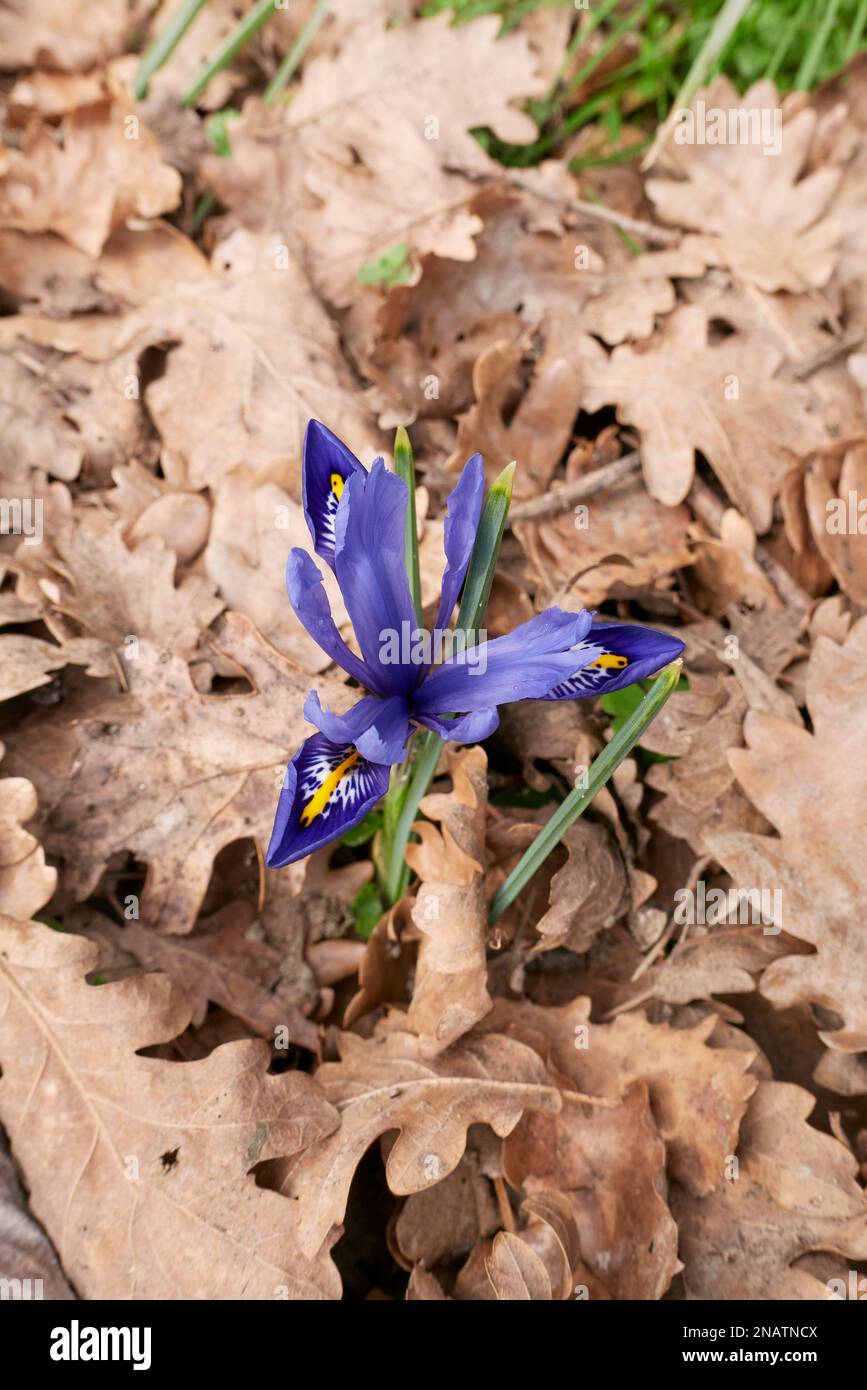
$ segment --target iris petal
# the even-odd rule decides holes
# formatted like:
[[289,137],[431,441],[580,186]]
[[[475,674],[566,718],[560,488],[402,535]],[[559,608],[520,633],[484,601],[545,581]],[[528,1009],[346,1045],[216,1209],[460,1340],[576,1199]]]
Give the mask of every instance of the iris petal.
[[557,684],[540,698],[553,700],[591,697],[611,692],[650,676],[675,659],[684,649],[684,643],[666,633],[632,624],[611,624],[599,623],[593,625],[586,641],[579,644],[579,650],[596,651],[596,657],[568,679]]
[[299,548],[293,548],[287,560],[286,573],[286,588],[290,602],[297,617],[309,634],[329,657],[367,688],[379,691],[378,672],[369,669],[361,659],[351,652],[333,620],[327,595],[324,590],[322,575],[309,554]]
[[342,441],[317,420],[311,420],[307,425],[303,447],[302,480],[302,500],[304,512],[317,554],[334,569],[334,528],[337,509],[345,482],[355,472],[365,473],[363,466]]
[[399,696],[382,699],[372,696],[364,698],[341,716],[321,706],[317,692],[313,690],[304,705],[304,716],[334,743],[352,743],[367,760],[378,763],[394,764],[403,760],[410,731],[406,700]]
[[485,481],[483,462],[480,453],[475,453],[465,464],[458,482],[447,500],[447,513],[444,525],[444,547],[446,563],[442,581],[441,596],[434,629],[443,629],[448,625],[464,580],[476,538],[483,501]]
[[318,732],[306,740],[288,766],[277,808],[274,827],[266,858],[268,867],[279,868],[306,856],[339,837],[362,820],[369,810],[386,792],[389,779],[389,766],[366,761],[352,744],[335,743]]
[[556,608],[549,608],[507,635],[461,653],[430,672],[412,699],[412,714],[424,715],[476,711],[511,701],[540,697],[573,674],[575,667],[574,647],[584,639],[591,624],[589,612],[569,613]]
[[394,633],[399,643],[402,632],[416,629],[415,614],[404,562],[405,520],[409,492],[401,479],[386,470],[382,460],[375,461],[369,474],[353,474],[346,483],[337,514],[335,536],[335,572],[366,664],[379,675],[377,688],[383,693],[405,693],[417,682],[421,668],[411,662],[382,662],[383,645]]
[[446,741],[457,743],[470,743],[479,742],[490,736],[499,726],[499,713],[495,706],[478,710],[451,720],[440,719],[431,715],[417,715],[417,722],[437,734]]

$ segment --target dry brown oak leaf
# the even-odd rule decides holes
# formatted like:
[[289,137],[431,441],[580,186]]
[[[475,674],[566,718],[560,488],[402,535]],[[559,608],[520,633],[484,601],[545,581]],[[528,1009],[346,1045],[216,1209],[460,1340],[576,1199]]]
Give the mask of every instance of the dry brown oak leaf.
[[140,640],[152,641],[162,652],[173,652],[189,660],[195,653],[200,637],[224,606],[211,579],[193,573],[176,582],[176,555],[156,536],[148,536],[132,549],[123,541],[122,527],[103,512],[78,508],[69,515],[64,525],[52,528],[50,540],[44,545],[19,552],[22,572],[18,588],[19,596],[44,602],[43,620],[70,660],[88,661],[88,675],[109,676],[118,673],[117,650],[134,660]]
[[774,500],[793,466],[825,440],[823,429],[810,408],[810,392],[800,384],[773,380],[782,355],[762,341],[733,334],[716,344],[709,343],[706,313],[699,305],[685,305],[669,316],[659,336],[644,344],[617,347],[608,359],[600,348],[594,362],[585,352],[583,361],[585,392],[583,406],[591,412],[615,403],[619,420],[640,430],[642,462],[648,491],[659,501],[671,507],[685,500],[694,478],[696,450],[707,458],[733,503],[749,520],[760,535],[771,526]]
[[858,604],[867,606],[867,502],[867,447],[859,444],[845,455],[837,482],[832,481],[826,461],[817,460],[808,468],[805,479],[805,499],[813,538],[818,549],[845,593]]
[[69,113],[58,131],[40,121],[30,121],[23,132],[20,150],[0,145],[0,228],[29,232],[53,232],[90,257],[98,256],[114,227],[122,226],[129,217],[154,218],[174,208],[181,198],[181,178],[178,172],[163,162],[158,142],[132,111],[108,100]]
[[[826,213],[843,175],[839,168],[823,166],[802,177],[818,120],[815,110],[806,108],[784,121],[774,83],[761,81],[740,95],[727,77],[720,77],[693,102],[693,120],[699,115],[698,102],[703,103],[707,120],[724,120],[737,136],[718,143],[669,141],[665,159],[680,179],[648,178],[645,189],[662,220],[704,234],[685,238],[680,250],[703,258],[706,265],[725,265],[738,280],[767,292],[803,293],[826,285],[837,263],[841,227]],[[759,131],[760,139],[742,137],[744,131]]]
[[386,1162],[386,1178],[391,1192],[404,1196],[430,1187],[454,1171],[464,1153],[470,1124],[485,1123],[502,1137],[512,1132],[525,1109],[538,1110],[551,1117],[560,1109],[560,1095],[535,1052],[516,1040],[495,1034],[466,1036],[433,1060],[422,1059],[420,1040],[392,1026],[369,1040],[345,1033],[340,1035],[341,1061],[320,1066],[315,1079],[340,1115],[340,1129],[289,1162],[279,1189],[295,1200],[300,1248],[312,1259],[342,1221],[355,1169],[366,1151],[383,1133],[399,1131]]
[[689,1299],[822,1300],[832,1296],[826,1284],[794,1262],[813,1251],[833,1252],[857,1260],[867,1259],[867,1199],[856,1180],[857,1160],[843,1144],[806,1124],[816,1101],[807,1091],[793,1084],[761,1081],[742,1124],[736,1166],[711,1195],[698,1197],[676,1187],[670,1200],[680,1229],[680,1252],[684,1262],[683,1278]]
[[342,354],[338,332],[298,264],[288,254],[277,269],[273,257],[251,259],[240,232],[219,248],[215,270],[181,238],[163,239],[159,278],[143,281],[136,272],[124,289],[136,299],[133,307],[122,314],[88,314],[64,321],[25,315],[4,319],[0,340],[47,345],[95,364],[109,377],[120,360],[124,372],[135,373],[142,354],[150,347],[167,348],[163,372],[143,389],[143,400],[162,440],[164,467],[178,490],[194,490],[214,485],[240,463],[271,476],[299,496],[301,447],[308,419],[341,420],[341,434],[357,454],[369,463],[378,445],[371,418]]
[[248,102],[242,120],[233,125],[231,160],[216,158],[204,161],[204,174],[222,200],[249,227],[284,237],[294,249],[300,238],[314,285],[333,303],[345,306],[357,292],[357,271],[401,243],[413,258],[429,253],[457,260],[472,260],[482,219],[467,206],[479,188],[463,171],[492,176],[498,170],[469,131],[487,125],[505,140],[524,144],[534,138],[535,126],[519,105],[544,89],[530,45],[521,33],[499,37],[500,19],[488,15],[455,29],[446,14],[388,28],[374,20],[342,52],[308,62],[293,100],[284,115]]
[[577,1224],[581,1258],[612,1299],[661,1299],[678,1269],[676,1227],[666,1203],[665,1146],[656,1130],[645,1085],[636,1082],[627,1090],[621,1103],[610,1108],[586,1104],[574,1093],[564,1091],[562,1111],[555,1115],[526,1115],[504,1144],[504,1167],[509,1183],[534,1195],[551,1188],[568,1196]]
[[0,69],[9,70],[40,65],[71,72],[84,71],[122,51],[149,8],[142,0],[103,0],[96,5],[90,0],[74,0],[70,4],[59,6],[52,0],[29,0],[26,5],[4,5],[0,10]]
[[[209,882],[214,857],[227,843],[252,837],[263,851],[270,837],[278,793],[286,764],[309,731],[301,711],[311,678],[268,645],[245,616],[229,614],[216,640],[216,647],[248,677],[253,689],[249,694],[199,695],[182,658],[164,657],[151,643],[140,642],[137,659],[124,661],[128,693],[71,698],[57,711],[30,720],[9,739],[9,770],[27,766],[39,793],[46,849],[65,860],[64,884],[78,901],[89,897],[112,853],[129,849],[148,866],[140,920],[168,932],[185,933],[191,929]],[[316,683],[324,702],[344,710],[352,693],[336,679],[321,675]]]
[[487,757],[480,747],[459,750],[448,746],[448,761],[454,789],[447,793],[430,793],[419,805],[427,819],[413,826],[421,843],[407,846],[406,861],[421,881],[411,918],[421,933],[412,999],[406,1021],[408,1028],[419,1036],[421,1057],[434,1057],[468,1031],[492,1007],[487,985],[486,939],[487,915],[484,886],[484,854],[487,801]]
[[590,1021],[590,999],[580,997],[559,1008],[542,1008],[526,1002],[499,1001],[488,1025],[530,1040],[535,1032],[538,1044],[544,1039],[549,1067],[586,1094],[618,1101],[633,1082],[640,1081],[647,1086],[656,1127],[667,1145],[670,1172],[691,1190],[705,1194],[717,1185],[726,1157],[735,1150],[739,1126],[757,1079],[747,1073],[754,1056],[753,1051],[709,1046],[709,1040],[717,1020],[713,1014],[691,1028],[674,1028],[663,1022],[652,1022],[640,1011],[623,1014],[606,1024]]
[[335,1129],[338,1115],[309,1076],[296,1071],[269,1075],[269,1047],[258,1039],[222,1045],[200,1061],[179,1064],[136,1055],[140,1049],[168,1041],[186,1029],[191,1011],[180,989],[161,974],[144,974],[95,987],[84,980],[97,963],[98,948],[83,938],[0,918],[0,1114],[29,1190],[33,1211],[52,1239],[68,1278],[82,1297],[201,1299],[339,1297],[339,1283],[326,1257],[305,1259],[293,1239],[294,1209],[275,1193],[258,1187],[250,1170],[258,1161],[293,1154]]
[[862,866],[867,790],[863,751],[867,742],[867,618],[860,619],[841,646],[820,635],[810,657],[806,686],[812,733],[779,717],[751,711],[743,727],[748,748],[731,750],[728,760],[744,792],[778,832],[774,838],[735,830],[705,835],[708,848],[740,887],[780,892],[784,932],[814,946],[815,954],[792,956],[774,962],[763,974],[760,990],[779,1009],[802,1002],[819,1005],[839,1015],[843,1026],[820,1033],[825,1045],[848,1053],[867,1050],[867,1002],[863,986],[865,944],[864,893]]
[[23,827],[33,819],[37,810],[37,800],[34,786],[24,778],[5,777],[0,780],[0,912],[23,921],[28,920],[48,902],[56,886],[57,871],[45,865],[44,851],[32,834]]

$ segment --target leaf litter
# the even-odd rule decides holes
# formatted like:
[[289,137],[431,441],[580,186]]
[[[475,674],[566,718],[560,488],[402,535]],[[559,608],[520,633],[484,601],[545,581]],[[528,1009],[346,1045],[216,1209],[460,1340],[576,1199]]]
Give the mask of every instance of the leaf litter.
[[[51,1298],[737,1299],[826,1299],[830,1280],[867,1267],[867,1027],[861,850],[867,816],[867,436],[863,227],[867,130],[863,63],[810,95],[716,78],[700,99],[780,122],[777,158],[750,144],[666,143],[648,175],[632,164],[569,170],[591,136],[524,172],[498,164],[473,129],[519,146],[537,133],[526,109],[558,72],[570,25],[558,10],[524,15],[504,36],[490,14],[458,27],[411,4],[336,3],[293,78],[291,102],[265,103],[261,92],[300,30],[283,12],[186,110],[179,104],[202,61],[233,25],[233,6],[217,4],[135,101],[134,28],[150,41],[170,11],[104,1],[68,10],[41,3],[0,16],[0,62],[8,74],[0,150],[0,493],[0,734],[0,1114],[13,1158],[2,1157],[0,1275],[37,1270]],[[486,622],[496,636],[550,604],[661,626],[686,641],[685,681],[609,784],[498,923],[487,924],[494,892],[627,710],[622,704],[514,705],[484,749],[446,749],[408,851],[409,888],[387,912],[374,884],[377,829],[278,872],[263,861],[283,767],[306,733],[301,704],[314,676],[323,702],[345,710],[353,693],[294,618],[281,591],[286,554],[304,539],[300,443],[308,418],[323,419],[367,464],[405,424],[416,451],[423,605],[436,606],[445,496],[463,460],[479,449],[490,481],[516,458],[515,499]],[[205,123],[231,101],[223,148]],[[347,612],[329,580],[335,622],[352,642]],[[374,1164],[386,1205],[363,1197]]]

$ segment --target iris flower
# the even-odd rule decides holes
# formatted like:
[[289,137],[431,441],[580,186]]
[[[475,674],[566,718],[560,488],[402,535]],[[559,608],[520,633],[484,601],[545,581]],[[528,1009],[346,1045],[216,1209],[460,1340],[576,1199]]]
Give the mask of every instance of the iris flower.
[[[588,611],[570,612],[552,607],[484,646],[455,652],[439,665],[424,664],[404,647],[393,660],[392,635],[419,631],[405,566],[406,484],[377,457],[368,472],[350,450],[320,422],[309,422],[303,449],[303,506],[316,554],[334,571],[362,655],[352,653],[333,620],[319,569],[307,551],[293,548],[287,563],[286,587],[295,615],[325,653],[364,689],[363,697],[343,715],[322,707],[315,690],[307,697],[303,714],[318,731],[305,740],[289,764],[279,799],[266,863],[280,868],[337,839],[358,823],[387,791],[391,766],[403,762],[410,733],[422,726],[455,743],[477,742],[491,735],[499,723],[498,706],[512,701],[584,698],[612,691],[650,675],[677,657],[685,645],[669,635],[631,624],[596,624]],[[444,530],[445,569],[433,633],[447,630],[467,571],[481,513],[485,483],[482,458],[476,453],[466,464],[448,501]]]

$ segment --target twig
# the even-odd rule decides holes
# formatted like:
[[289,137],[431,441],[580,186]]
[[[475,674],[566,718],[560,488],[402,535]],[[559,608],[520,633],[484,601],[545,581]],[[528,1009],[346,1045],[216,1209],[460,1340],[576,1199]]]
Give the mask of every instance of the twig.
[[[654,245],[672,247],[680,244],[682,233],[659,225],[614,211],[603,204],[591,202],[575,197],[564,197],[540,188],[532,181],[511,170],[502,180],[506,186],[528,194],[542,201],[567,210],[580,213],[590,219],[609,223]],[[490,172],[471,169],[461,165],[452,165],[452,169],[475,183],[489,183],[492,179]]]
[[569,510],[574,504],[608,489],[636,472],[640,464],[640,454],[634,451],[608,464],[602,466],[569,483],[516,506],[511,511],[508,524],[513,525],[517,522],[537,522]]
[[804,380],[823,367],[832,363],[841,356],[859,347],[867,337],[867,332],[862,329],[855,329],[842,336],[802,361],[788,364],[783,368],[780,374],[785,374],[797,380]]

